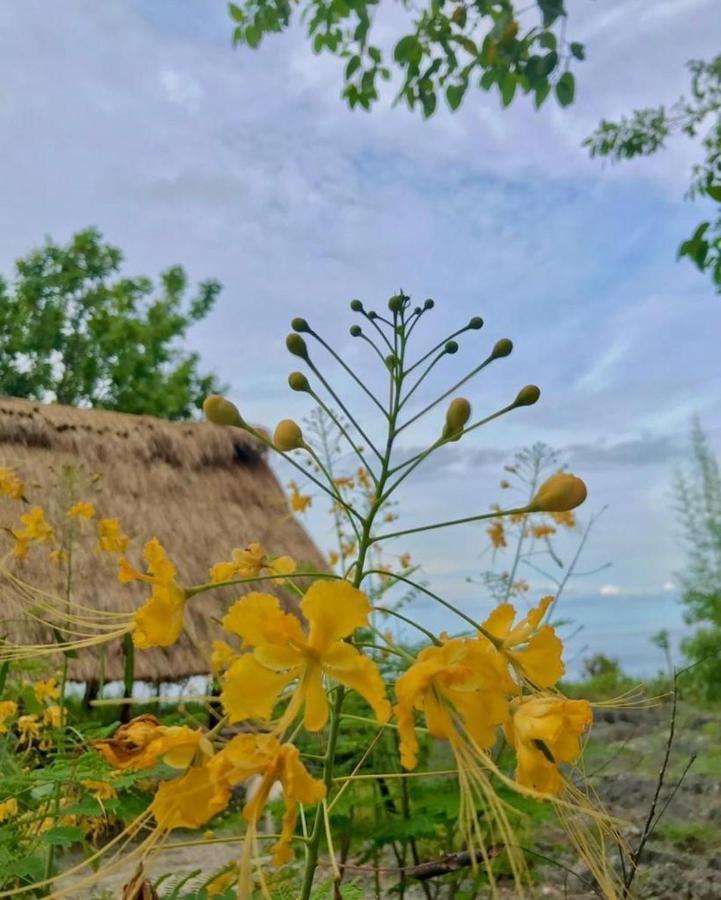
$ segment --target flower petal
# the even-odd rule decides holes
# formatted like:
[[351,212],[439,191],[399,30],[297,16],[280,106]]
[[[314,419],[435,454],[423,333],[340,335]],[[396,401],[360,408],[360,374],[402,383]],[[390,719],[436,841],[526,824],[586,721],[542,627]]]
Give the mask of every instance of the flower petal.
[[279,674],[271,671],[258,663],[252,654],[245,654],[237,659],[228,669],[223,680],[223,690],[220,698],[224,709],[229,716],[232,723],[251,718],[270,719],[279,695],[283,688],[294,678],[293,674]]
[[328,706],[325,688],[323,684],[322,670],[318,664],[309,667],[304,676],[302,685],[300,689],[303,693],[305,702],[304,721],[305,728],[311,732],[320,731],[325,725],[328,719]]
[[391,711],[386,695],[384,681],[375,663],[350,644],[335,642],[321,659],[321,663],[326,671],[331,677],[359,693],[373,709],[379,722],[384,723],[388,721]]
[[286,644],[290,641],[303,644],[304,638],[300,623],[296,617],[281,610],[279,599],[269,593],[252,592],[234,603],[222,621],[223,627],[241,637],[244,648],[269,643]]
[[317,580],[310,586],[300,604],[302,612],[310,624],[309,644],[321,656],[331,644],[351,634],[356,628],[366,625],[371,610],[370,603],[366,595],[346,581]]
[[531,639],[525,649],[510,652],[509,655],[521,668],[526,677],[538,687],[544,688],[553,686],[564,675],[565,667],[562,661],[563,644],[551,626],[546,625],[541,627]]
[[510,631],[516,613],[514,607],[509,603],[502,603],[492,611],[483,624],[483,628],[498,638],[505,640]]

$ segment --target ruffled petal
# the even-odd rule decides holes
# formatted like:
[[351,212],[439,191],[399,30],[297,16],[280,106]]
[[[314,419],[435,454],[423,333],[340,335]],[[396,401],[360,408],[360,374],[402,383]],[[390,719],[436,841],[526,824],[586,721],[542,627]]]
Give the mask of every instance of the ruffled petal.
[[225,711],[229,716],[232,723],[251,718],[270,719],[280,693],[287,684],[295,677],[293,673],[287,674],[278,674],[259,664],[252,654],[245,654],[237,659],[228,669],[223,679],[223,688],[220,699]]
[[563,644],[551,626],[544,624],[530,640],[524,649],[510,652],[509,656],[518,664],[526,676],[535,686],[543,688],[552,687],[564,675],[565,667],[562,661]]
[[348,644],[338,642],[329,648],[328,652],[322,657],[321,662],[326,671],[331,677],[360,694],[372,708],[378,720],[383,724],[390,718],[391,708],[386,696],[384,681],[375,663],[369,658],[360,653],[358,649]]
[[366,625],[371,610],[370,603],[366,595],[346,581],[317,580],[310,586],[300,604],[302,612],[310,624],[309,644],[320,656],[334,643],[351,634],[356,628]]
[[222,624],[225,629],[241,637],[244,648],[257,646],[261,644],[270,643],[286,644],[291,640],[300,642],[304,640],[300,623],[296,617],[281,610],[279,599],[269,593],[252,592],[236,601],[222,620]]

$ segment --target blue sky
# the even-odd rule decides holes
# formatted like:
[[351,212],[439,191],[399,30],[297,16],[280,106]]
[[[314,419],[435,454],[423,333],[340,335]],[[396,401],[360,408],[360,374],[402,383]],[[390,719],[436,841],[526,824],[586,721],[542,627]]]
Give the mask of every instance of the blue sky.
[[[717,0],[575,0],[568,34],[587,43],[588,61],[578,66],[578,102],[565,111],[548,106],[538,115],[523,98],[504,112],[495,97],[471,94],[459,114],[442,111],[428,123],[383,101],[370,115],[350,112],[339,102],[339,64],[311,54],[298,31],[268,41],[259,52],[232,51],[225,3],[212,0],[103,0],[65,0],[61,5],[25,0],[0,8],[0,270],[8,274],[13,260],[48,234],[59,240],[92,223],[126,252],[128,271],[152,274],[178,261],[196,278],[216,276],[226,285],[216,311],[190,335],[205,364],[233,385],[233,396],[250,419],[268,424],[306,411],[284,383],[291,367],[282,343],[291,317],[302,313],[365,373],[370,358],[347,335],[351,297],[379,305],[400,286],[418,300],[433,296],[438,306],[422,339],[430,341],[477,313],[487,325],[461,348],[437,386],[451,382],[501,335],[515,340],[515,354],[492,368],[468,393],[478,412],[495,409],[529,381],[543,387],[542,403],[482,430],[429,467],[403,501],[404,524],[417,524],[444,507],[454,516],[485,510],[496,498],[501,463],[523,445],[540,439],[560,449],[590,486],[589,513],[608,505],[590,548],[589,565],[611,560],[613,568],[579,584],[567,602],[594,600],[612,621],[630,597],[650,625],[662,624],[657,601],[683,560],[669,497],[672,472],[683,459],[689,417],[698,411],[717,445],[721,444],[721,371],[717,362],[721,306],[706,279],[673,257],[704,211],[682,199],[696,149],[678,140],[659,158],[616,167],[589,160],[579,144],[599,120],[645,104],[673,100],[686,86],[685,60],[718,53]],[[482,529],[407,541],[432,581],[471,605],[484,602],[464,579],[481,568]],[[388,43],[399,28],[397,6],[384,3],[379,24]],[[308,521],[321,546],[331,542],[320,499]],[[407,439],[418,445],[436,433],[433,420]]]

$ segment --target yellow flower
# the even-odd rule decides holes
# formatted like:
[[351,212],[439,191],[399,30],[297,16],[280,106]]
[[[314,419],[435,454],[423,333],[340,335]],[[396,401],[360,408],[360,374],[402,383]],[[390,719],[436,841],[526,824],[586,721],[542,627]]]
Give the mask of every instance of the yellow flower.
[[31,743],[33,738],[39,737],[40,731],[40,724],[36,715],[24,715],[19,717],[17,723],[21,738],[21,742]]
[[213,758],[212,765],[218,768],[224,781],[231,786],[235,785],[254,775],[262,775],[261,784],[243,808],[243,817],[252,825],[256,824],[266,804],[272,787],[277,781],[282,785],[285,808],[280,838],[272,849],[273,862],[277,866],[292,860],[291,842],[297,819],[298,803],[313,804],[320,802],[325,797],[325,787],[322,782],[314,779],[301,762],[298,749],[290,744],[282,744],[270,734],[240,734],[233,738],[220,753]]
[[562,525],[568,528],[573,528],[576,524],[575,514],[571,511],[556,511],[550,513],[551,517],[557,524]]
[[17,815],[18,811],[18,807],[17,800],[13,797],[11,797],[0,803],[0,823],[4,822],[9,819]]
[[202,765],[190,768],[183,774],[177,778],[161,783],[151,804],[150,808],[159,826],[168,831],[177,828],[197,829],[226,807],[230,799],[230,790],[226,782],[218,778],[212,759]]
[[40,542],[52,540],[54,531],[45,518],[44,510],[36,505],[28,513],[21,515],[20,520],[24,527],[20,529],[13,529],[12,533],[16,542],[14,550],[14,556],[19,559],[23,559],[27,556],[28,546],[31,542]]
[[51,705],[44,710],[43,715],[43,724],[51,728],[60,728],[62,721],[62,708],[58,705]]
[[176,567],[167,557],[165,550],[157,539],[153,538],[145,544],[143,556],[147,564],[148,574],[143,574],[134,569],[124,556],[120,561],[119,580],[123,583],[138,580],[152,585],[151,595],[144,605],[134,615],[133,643],[141,649],[170,646],[178,640],[183,628],[186,594],[176,581]]
[[0,701],[0,734],[7,733],[7,726],[6,724],[7,720],[15,716],[17,712],[17,704],[15,701],[7,700],[5,701]]
[[237,656],[236,652],[224,640],[213,640],[212,645],[212,651],[210,661],[212,674],[218,675],[227,669]]
[[538,695],[518,702],[505,726],[506,738],[515,749],[517,759],[516,780],[521,784],[541,793],[558,794],[563,784],[563,779],[558,769],[559,764],[574,761],[581,752],[580,738],[593,721],[591,705],[586,700],[569,700],[559,695]]
[[168,765],[175,768],[186,768],[199,750],[206,754],[210,752],[208,741],[200,730],[193,730],[185,726],[162,726],[153,715],[140,715],[119,728],[111,738],[92,741],[91,746],[98,750],[113,768],[124,770],[132,770],[152,767],[161,759]]
[[241,637],[244,648],[255,648],[236,659],[225,675],[221,700],[233,723],[249,718],[270,718],[281,691],[289,683],[297,680],[299,684],[282,720],[284,724],[291,721],[304,705],[304,725],[308,731],[320,731],[326,723],[329,714],[323,676],[328,676],[361,694],[382,723],[388,720],[390,711],[382,678],[375,664],[344,640],[356,629],[367,624],[371,606],[366,595],[345,581],[316,581],[308,589],[299,606],[310,626],[307,635],[296,617],[281,610],[278,599],[268,594],[254,592],[237,601],[223,619],[223,627]]
[[533,537],[537,539],[542,539],[551,536],[556,533],[556,529],[549,524],[533,525],[530,530]]
[[94,518],[96,514],[96,510],[93,503],[85,501],[80,501],[71,506],[66,515],[70,518],[83,518],[87,520]]
[[287,486],[290,492],[290,503],[292,511],[303,513],[312,503],[312,496],[302,494],[297,483],[292,479]]
[[269,558],[264,548],[258,543],[252,543],[244,549],[236,548],[232,550],[230,560],[217,563],[210,570],[209,575],[211,583],[217,583],[237,579],[258,577],[263,574],[290,575],[296,570],[296,563],[291,557],[285,556]]
[[399,563],[402,569],[407,569],[411,567],[412,563],[412,559],[410,553],[405,553],[400,555],[399,559]]
[[0,466],[0,495],[6,496],[18,500],[23,499],[24,493],[24,486],[22,482],[12,470],[4,466]]
[[413,664],[398,680],[396,687],[397,704],[394,709],[400,738],[401,762],[406,769],[413,769],[417,763],[418,742],[415,729],[414,710],[423,712],[430,735],[456,745],[462,739],[456,723],[459,718],[466,732],[478,747],[485,749],[495,744],[497,727],[505,720],[508,712],[507,696],[517,690],[507,671],[507,663],[490,642],[478,640],[451,639],[438,646],[430,646],[423,649]]
[[234,885],[238,877],[238,873],[237,868],[234,864],[232,867],[221,872],[205,885],[205,890],[208,897],[214,897],[225,892],[229,888]]
[[117,798],[117,792],[113,786],[103,781],[91,780],[81,780],[81,785],[87,789],[98,802],[102,803],[102,801]]
[[335,567],[339,560],[339,555],[336,551],[332,550],[328,554],[328,562],[331,567]]
[[532,610],[513,627],[516,611],[510,603],[503,603],[497,607],[483,624],[483,628],[501,642],[500,648],[516,669],[537,687],[551,687],[561,678],[565,670],[561,657],[563,646],[554,629],[549,625],[539,626],[548,608],[553,601],[552,595],[542,598],[538,606]]
[[494,548],[499,549],[507,546],[504,524],[500,521],[495,521],[488,527],[487,532]]
[[34,693],[38,702],[42,702],[59,698],[60,694],[60,690],[54,677],[52,677],[47,680],[37,682],[34,686]]
[[129,544],[129,538],[123,533],[119,518],[105,518],[98,521],[98,540],[97,549],[102,552],[122,554],[126,552]]

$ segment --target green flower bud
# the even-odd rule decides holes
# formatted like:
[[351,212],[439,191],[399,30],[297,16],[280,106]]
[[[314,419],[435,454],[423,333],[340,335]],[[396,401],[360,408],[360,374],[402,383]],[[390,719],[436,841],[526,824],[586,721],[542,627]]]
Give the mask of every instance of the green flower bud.
[[513,347],[512,340],[504,338],[496,342],[490,357],[494,359],[500,358],[508,356],[512,351]]
[[288,376],[288,383],[291,389],[298,392],[310,392],[310,385],[306,376],[302,372],[294,371]]
[[304,359],[308,360],[308,352],[306,343],[297,333],[290,333],[286,339],[286,344],[288,351],[292,354]]
[[300,317],[292,318],[291,326],[295,332],[306,333],[310,331],[310,327],[306,319]]
[[352,311],[361,313],[363,310],[363,306],[362,302],[358,299],[353,299],[350,303],[350,307]]
[[479,316],[475,316],[470,319],[468,326],[469,329],[478,330],[482,328],[484,323],[483,319]]
[[587,489],[585,483],[579,478],[569,473],[557,473],[549,478],[541,485],[532,501],[527,508],[529,512],[557,512],[570,511],[584,502],[587,496]]
[[536,385],[527,385],[518,392],[513,405],[517,407],[534,405],[540,397],[541,391]]
[[374,320],[378,318],[378,313],[372,310],[367,313],[367,318],[370,320]]
[[405,305],[407,298],[402,293],[393,296],[389,299],[388,304],[388,308],[393,312],[398,313],[402,311]]
[[395,367],[397,366],[398,362],[398,358],[393,354],[389,354],[385,359],[385,363],[387,368],[392,372]]
[[459,347],[458,343],[454,340],[450,340],[446,342],[444,348],[445,352],[449,354],[454,354],[458,351]]
[[434,299],[429,298],[425,300],[424,305],[424,310],[429,310],[433,308],[435,304],[433,300]]
[[358,325],[352,325],[349,330],[352,337],[360,337],[362,334],[362,328]]
[[301,448],[304,444],[302,430],[294,420],[288,419],[283,419],[277,426],[274,433],[273,442],[277,449],[286,452]]
[[203,403],[203,410],[208,420],[214,424],[228,426],[244,427],[245,424],[236,406],[230,401],[220,395],[215,394],[207,396]]
[[463,428],[470,418],[471,412],[471,406],[468,400],[464,398],[456,398],[450,403],[446,413],[446,419],[443,431],[443,439],[455,441],[459,440],[463,432]]

